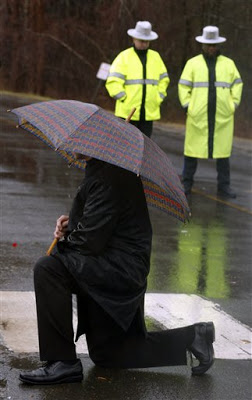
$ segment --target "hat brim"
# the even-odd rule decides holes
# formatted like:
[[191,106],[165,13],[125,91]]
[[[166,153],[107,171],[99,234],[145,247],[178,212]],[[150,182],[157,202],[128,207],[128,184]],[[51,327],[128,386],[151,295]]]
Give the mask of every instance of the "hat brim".
[[222,43],[226,41],[226,38],[224,37],[220,37],[217,39],[206,39],[202,36],[198,36],[194,39],[198,42],[206,44],[215,44]]
[[150,35],[142,35],[134,29],[129,29],[127,32],[128,35],[136,39],[148,41],[152,41],[157,39],[158,38],[158,34],[156,32],[152,31],[151,31]]

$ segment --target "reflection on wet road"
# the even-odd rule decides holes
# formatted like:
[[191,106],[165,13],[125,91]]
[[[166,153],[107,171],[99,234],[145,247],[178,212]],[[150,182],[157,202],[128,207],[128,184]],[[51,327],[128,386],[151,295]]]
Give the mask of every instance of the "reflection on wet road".
[[225,270],[228,265],[228,258],[226,230],[224,226],[217,222],[213,221],[206,225],[199,224],[197,221],[192,223],[190,227],[179,232],[178,241],[178,251],[177,276],[173,284],[177,291],[184,293],[193,293],[215,298],[228,297],[230,291],[226,277]]
[[251,306],[248,300],[251,288],[250,272],[251,264],[251,216],[220,203],[195,194],[191,200],[192,219],[188,224],[182,225],[170,220],[161,219],[151,211],[154,229],[152,263],[148,289],[149,292],[179,293],[197,294],[216,301],[223,305],[239,319],[248,324],[251,322]]

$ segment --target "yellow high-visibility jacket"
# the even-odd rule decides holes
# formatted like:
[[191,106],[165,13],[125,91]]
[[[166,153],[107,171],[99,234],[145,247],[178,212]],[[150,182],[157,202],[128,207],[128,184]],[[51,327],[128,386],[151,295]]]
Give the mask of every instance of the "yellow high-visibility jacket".
[[145,121],[160,120],[160,106],[167,94],[166,91],[170,81],[168,75],[167,70],[158,52],[148,49],[147,53],[146,70],[146,80],[143,79],[143,67],[140,59],[133,47],[123,51],[116,57],[111,66],[109,75],[106,82],[106,88],[110,96],[116,100],[115,115],[126,119],[134,106],[136,110],[131,119],[134,120],[139,120],[140,116],[140,111],[142,100],[142,92],[143,85],[146,85],[145,112]]
[[[178,86],[178,91],[179,97],[182,107],[187,108],[186,131],[184,150],[184,155],[199,158],[208,158],[208,101],[209,73],[208,66],[202,54],[188,60],[181,75]],[[220,54],[217,58],[215,67],[216,77],[215,85],[216,89],[216,107],[214,131],[213,142],[213,158],[225,158],[231,156],[233,138],[234,120],[234,113],[240,102],[241,98],[243,84],[239,72],[236,67],[234,61]]]

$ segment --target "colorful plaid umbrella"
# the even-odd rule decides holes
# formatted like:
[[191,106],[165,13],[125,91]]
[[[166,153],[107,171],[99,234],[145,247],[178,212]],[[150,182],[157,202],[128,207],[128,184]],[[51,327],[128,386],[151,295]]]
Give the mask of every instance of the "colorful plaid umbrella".
[[66,159],[69,164],[85,169],[86,164],[84,160],[76,160],[73,153],[79,153],[113,164],[131,171],[141,176],[147,203],[162,210],[184,222],[188,219],[190,211],[178,176],[173,166],[165,153],[150,139],[131,124],[114,116],[96,105],[72,100],[58,100],[38,103],[16,108],[11,111],[19,117],[19,126],[37,136]]

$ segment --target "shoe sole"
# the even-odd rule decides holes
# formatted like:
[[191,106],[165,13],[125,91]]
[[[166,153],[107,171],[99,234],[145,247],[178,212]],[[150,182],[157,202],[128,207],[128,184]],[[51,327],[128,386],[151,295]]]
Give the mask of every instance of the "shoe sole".
[[56,381],[37,381],[33,381],[19,377],[19,380],[23,383],[30,385],[49,385],[67,383],[74,383],[81,382],[83,379],[83,375],[76,375],[78,376],[67,377],[60,379]]
[[208,322],[206,325],[206,336],[208,341],[212,343],[215,341],[215,328],[213,323],[212,322]]
[[[214,362],[215,361],[214,356],[214,348],[213,351],[213,357],[211,363],[210,363],[204,367],[205,366],[200,366],[192,368],[192,375],[195,376],[200,376],[202,375],[210,369]],[[212,343],[211,344],[215,341],[215,328],[213,322],[209,322],[207,323],[206,324],[206,336],[208,343]]]

